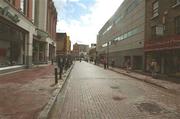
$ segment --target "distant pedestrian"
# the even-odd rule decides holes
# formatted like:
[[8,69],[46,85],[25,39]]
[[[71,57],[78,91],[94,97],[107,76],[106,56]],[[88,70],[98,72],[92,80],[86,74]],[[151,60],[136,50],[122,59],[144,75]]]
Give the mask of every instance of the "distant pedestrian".
[[152,59],[152,61],[150,65],[150,68],[152,77],[156,78],[158,70],[158,68],[157,63],[155,59]]
[[126,68],[126,72],[129,73],[131,69],[131,63],[130,59],[127,59],[127,60],[125,64]]
[[53,65],[54,61],[53,57],[51,60],[51,64]]
[[107,67],[107,60],[105,56],[103,60],[104,68],[105,70]]
[[114,59],[112,59],[111,64],[112,69],[113,68],[115,63]]
[[64,63],[63,57],[58,56],[60,57],[58,57],[58,61],[59,73],[59,79],[62,79],[62,75],[63,71]]

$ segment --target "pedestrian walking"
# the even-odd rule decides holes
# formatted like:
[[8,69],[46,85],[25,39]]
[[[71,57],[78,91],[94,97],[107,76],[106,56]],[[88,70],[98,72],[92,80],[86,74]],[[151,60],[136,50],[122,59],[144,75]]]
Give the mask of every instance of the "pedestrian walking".
[[105,56],[103,60],[104,68],[105,70],[107,67],[107,60]]
[[112,69],[113,68],[115,63],[114,59],[112,59],[111,64]]
[[152,59],[152,61],[150,65],[151,73],[152,77],[155,78],[157,77],[158,68],[157,63],[155,59]]
[[127,60],[125,64],[126,68],[126,72],[129,73],[131,69],[131,63],[130,59],[127,59]]
[[63,71],[64,63],[63,57],[58,56],[60,57],[58,57],[58,62],[59,74],[59,79],[62,79],[62,75]]

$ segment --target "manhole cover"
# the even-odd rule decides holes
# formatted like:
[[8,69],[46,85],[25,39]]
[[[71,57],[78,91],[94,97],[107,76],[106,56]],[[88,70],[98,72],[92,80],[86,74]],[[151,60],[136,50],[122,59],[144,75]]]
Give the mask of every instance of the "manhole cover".
[[123,98],[125,97],[113,96],[113,100],[118,101],[125,99]]
[[141,104],[137,104],[137,108],[142,112],[147,112],[151,114],[151,115],[160,114],[162,110],[162,108],[158,107],[160,106],[154,103],[139,103]]

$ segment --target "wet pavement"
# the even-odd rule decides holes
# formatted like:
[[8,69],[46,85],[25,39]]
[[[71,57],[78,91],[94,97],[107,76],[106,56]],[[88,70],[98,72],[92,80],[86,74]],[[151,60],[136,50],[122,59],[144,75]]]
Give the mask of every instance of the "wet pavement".
[[109,70],[104,70],[103,68],[84,62],[76,62],[69,79],[62,91],[59,95],[49,118],[50,119],[162,119],[180,119],[180,95],[172,93],[169,93],[166,89],[155,86],[135,79]]
[[1,75],[0,78],[0,119],[36,119],[39,113],[47,103],[49,100],[53,91],[56,87],[54,85],[54,66],[50,65],[45,65],[47,66],[38,67],[30,69],[26,69],[21,71],[9,74]]

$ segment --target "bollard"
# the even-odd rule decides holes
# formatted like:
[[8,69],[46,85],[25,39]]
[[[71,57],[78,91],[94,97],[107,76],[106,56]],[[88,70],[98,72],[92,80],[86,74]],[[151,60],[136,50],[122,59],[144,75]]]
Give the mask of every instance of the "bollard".
[[55,68],[55,84],[59,83],[58,82],[58,77],[57,68]]
[[63,67],[60,67],[59,75],[59,79],[63,79],[62,78]]

